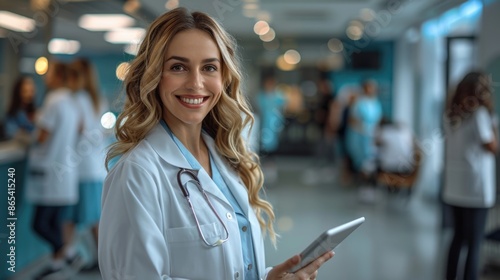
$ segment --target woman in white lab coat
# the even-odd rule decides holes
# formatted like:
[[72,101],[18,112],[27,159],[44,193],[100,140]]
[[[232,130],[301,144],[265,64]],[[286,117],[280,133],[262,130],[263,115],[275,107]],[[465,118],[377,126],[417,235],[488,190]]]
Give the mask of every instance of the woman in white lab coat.
[[241,76],[235,52],[235,41],[211,18],[205,14],[178,8],[164,14],[151,24],[125,79],[126,99],[124,109],[117,121],[116,137],[118,141],[110,149],[107,160],[118,159],[109,172],[104,185],[99,237],[99,264],[104,279],[306,279],[315,279],[320,266],[334,255],[330,251],[296,273],[286,272],[301,260],[298,255],[273,268],[265,268],[263,233],[267,232],[274,242],[275,234],[272,225],[274,215],[271,205],[258,195],[264,181],[256,155],[249,151],[240,132],[254,121],[240,88]]

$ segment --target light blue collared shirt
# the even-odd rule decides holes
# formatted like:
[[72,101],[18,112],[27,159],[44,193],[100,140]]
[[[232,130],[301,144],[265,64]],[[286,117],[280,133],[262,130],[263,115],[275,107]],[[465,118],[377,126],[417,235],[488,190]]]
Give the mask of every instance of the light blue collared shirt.
[[[242,250],[242,255],[245,268],[245,280],[258,279],[255,255],[250,223],[247,217],[246,217],[239,204],[225,182],[217,166],[214,162],[210,154],[210,163],[212,171],[212,179],[219,188],[231,205],[235,211],[239,228]],[[198,170],[202,168],[202,167],[196,159],[175,135],[171,131],[166,123],[161,119],[161,124],[169,134],[193,169]]]

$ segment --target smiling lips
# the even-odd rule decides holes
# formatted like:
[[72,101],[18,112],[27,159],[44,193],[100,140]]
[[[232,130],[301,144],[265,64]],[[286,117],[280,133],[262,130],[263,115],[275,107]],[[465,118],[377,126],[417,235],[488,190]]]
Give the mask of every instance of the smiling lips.
[[201,104],[208,99],[208,96],[202,97],[185,97],[179,96],[178,98],[180,99],[183,104],[194,106],[199,105]]

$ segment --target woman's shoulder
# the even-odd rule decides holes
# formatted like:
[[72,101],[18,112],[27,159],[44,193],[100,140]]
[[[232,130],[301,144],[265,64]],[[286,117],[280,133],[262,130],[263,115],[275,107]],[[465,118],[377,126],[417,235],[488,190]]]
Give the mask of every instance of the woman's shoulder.
[[146,166],[154,161],[155,154],[154,150],[150,144],[146,140],[141,140],[136,146],[122,155],[120,157],[114,166],[114,167],[118,166],[131,165]]

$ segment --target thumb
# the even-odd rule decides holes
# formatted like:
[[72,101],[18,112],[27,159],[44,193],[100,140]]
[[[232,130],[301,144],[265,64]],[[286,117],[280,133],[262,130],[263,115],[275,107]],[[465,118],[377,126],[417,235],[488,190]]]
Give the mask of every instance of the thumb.
[[275,266],[275,271],[280,274],[288,272],[289,270],[299,263],[301,259],[300,255],[294,255],[293,257],[280,264]]

